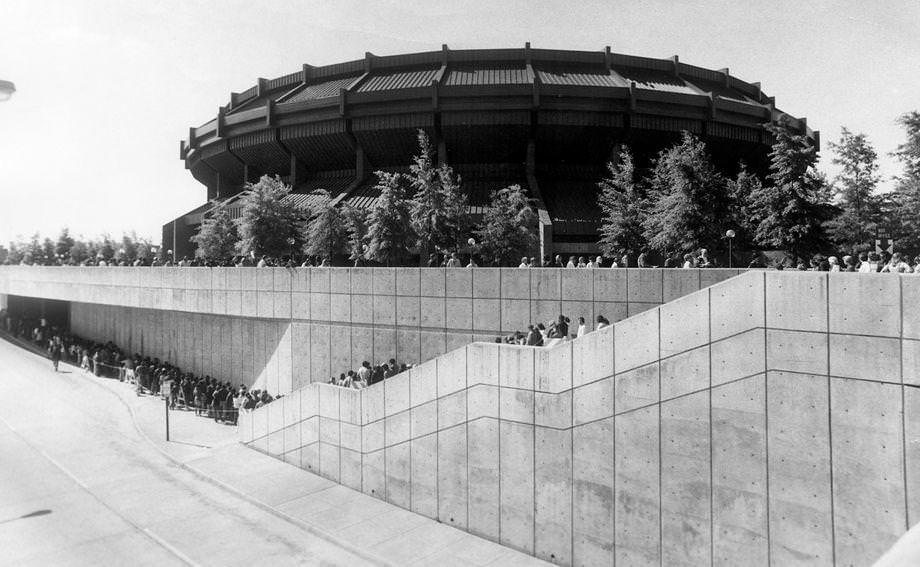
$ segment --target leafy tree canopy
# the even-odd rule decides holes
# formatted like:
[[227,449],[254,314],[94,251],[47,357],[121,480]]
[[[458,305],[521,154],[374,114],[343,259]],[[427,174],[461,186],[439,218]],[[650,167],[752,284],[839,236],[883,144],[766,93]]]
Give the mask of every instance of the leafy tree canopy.
[[482,256],[496,261],[501,265],[515,265],[522,256],[530,256],[538,243],[538,235],[537,216],[528,197],[519,185],[513,185],[491,193],[489,206],[475,232]]

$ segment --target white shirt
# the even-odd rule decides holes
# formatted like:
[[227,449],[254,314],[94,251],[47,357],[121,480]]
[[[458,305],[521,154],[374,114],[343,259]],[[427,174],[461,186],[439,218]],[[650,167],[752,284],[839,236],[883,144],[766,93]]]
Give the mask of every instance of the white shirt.
[[585,335],[587,331],[586,330],[586,325],[581,323],[578,327],[577,331],[576,338],[579,338]]

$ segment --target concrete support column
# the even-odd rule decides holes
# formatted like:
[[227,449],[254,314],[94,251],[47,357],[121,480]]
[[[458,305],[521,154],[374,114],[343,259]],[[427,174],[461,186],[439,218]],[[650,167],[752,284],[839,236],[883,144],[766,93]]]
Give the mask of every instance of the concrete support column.
[[542,197],[535,174],[535,141],[531,139],[527,143],[526,162],[525,169],[531,197],[535,202],[535,206],[538,218],[539,232],[538,230],[539,245],[538,255],[541,263],[546,255],[552,257],[554,252],[552,243],[553,241],[553,230],[551,218]]

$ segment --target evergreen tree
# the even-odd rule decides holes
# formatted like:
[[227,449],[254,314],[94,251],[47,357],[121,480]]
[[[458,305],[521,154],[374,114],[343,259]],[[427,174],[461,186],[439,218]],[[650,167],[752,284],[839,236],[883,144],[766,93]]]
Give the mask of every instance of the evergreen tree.
[[616,257],[625,252],[636,256],[646,245],[642,224],[645,220],[647,203],[643,189],[637,175],[631,150],[624,146],[619,154],[618,161],[606,164],[610,175],[598,183],[600,191],[598,202],[602,211],[601,238],[598,244],[602,252],[608,256]]
[[714,248],[721,242],[728,219],[730,206],[725,179],[714,169],[704,143],[689,132],[683,132],[682,142],[660,153],[648,182],[649,193],[653,203],[643,223],[645,237],[652,248],[665,253],[673,251],[691,252],[702,247]]
[[408,191],[405,177],[398,173],[389,173],[377,171],[380,194],[368,216],[368,241],[366,259],[389,265],[399,265],[407,258],[409,249],[417,239],[412,230],[411,213],[411,205],[407,197]]
[[325,190],[316,190],[314,203],[311,207],[311,214],[309,220],[302,225],[303,252],[308,255],[326,259],[331,263],[335,256],[343,253],[348,239],[348,229],[341,210],[333,205],[329,192]]
[[776,137],[770,155],[768,182],[750,195],[749,208],[756,226],[754,238],[761,246],[784,249],[795,263],[828,246],[823,224],[833,216],[833,208],[829,203],[829,192],[822,178],[816,173],[817,149],[811,145],[806,136],[793,132],[784,119],[766,128]]
[[490,205],[475,232],[483,257],[495,260],[501,265],[515,265],[522,256],[530,256],[538,243],[538,235],[537,216],[528,197],[519,185],[512,186],[492,192],[490,196]]
[[44,255],[42,246],[40,240],[40,235],[37,231],[31,237],[26,247],[25,258],[26,262],[31,264],[40,265],[44,263]]
[[215,203],[215,208],[204,218],[195,235],[190,239],[196,246],[196,256],[207,259],[220,260],[231,258],[235,253],[240,240],[237,225],[231,217],[228,208]]
[[346,251],[349,255],[349,259],[357,263],[364,258],[368,228],[367,221],[368,216],[366,211],[350,205],[346,204],[342,206],[342,215],[345,222],[347,233]]
[[898,122],[906,129],[907,141],[899,146],[893,154],[902,164],[904,168],[903,174],[897,177],[894,191],[887,198],[887,212],[884,216],[886,223],[896,237],[896,247],[911,254],[920,254],[920,112],[912,111],[899,117]]
[[853,254],[871,249],[880,215],[879,202],[875,192],[879,180],[878,171],[877,154],[864,134],[853,134],[844,126],[839,142],[829,144],[836,154],[833,163],[842,166],[842,170],[836,178],[833,188],[841,213],[829,223],[832,238],[841,247]]
[[116,250],[114,242],[109,234],[104,234],[99,243],[97,248],[98,250],[97,254],[101,255],[103,259],[107,262],[113,258],[114,258]]
[[735,178],[727,180],[727,189],[729,197],[729,217],[736,233],[735,241],[738,249],[749,248],[755,241],[756,224],[752,220],[753,214],[750,208],[751,195],[761,190],[763,185],[761,179],[754,173],[749,171],[743,162],[739,166],[739,171]]
[[57,239],[55,246],[55,254],[63,259],[69,257],[71,249],[75,243],[74,239],[70,236],[68,227],[64,227],[61,231]]
[[75,240],[69,251],[69,257],[71,262],[75,264],[80,264],[90,257],[90,252],[86,243],[82,238]]
[[300,234],[298,230],[298,210],[286,199],[292,188],[284,184],[278,176],[272,177],[265,175],[256,184],[247,184],[244,196],[239,200],[242,206],[241,215],[236,221],[237,229],[240,239],[237,245],[237,251],[242,254],[259,256],[265,255],[282,257],[287,254],[291,248],[288,238],[295,238],[295,247],[300,241]]
[[437,167],[433,164],[431,143],[427,135],[422,129],[418,131],[419,153],[413,159],[413,163],[410,167],[410,179],[414,193],[411,203],[411,214],[412,226],[418,238],[423,260],[426,253],[431,252],[431,247],[440,251],[456,250],[471,226],[467,203],[467,196],[461,191],[460,180],[449,166],[444,163]]
[[57,260],[55,249],[55,243],[49,237],[45,237],[42,242],[42,251],[43,263],[46,265],[54,265]]

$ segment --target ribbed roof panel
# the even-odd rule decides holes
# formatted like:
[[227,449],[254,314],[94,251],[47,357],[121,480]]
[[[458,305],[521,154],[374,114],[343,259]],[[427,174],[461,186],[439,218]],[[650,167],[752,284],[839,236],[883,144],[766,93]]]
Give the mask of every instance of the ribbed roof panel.
[[450,86],[470,86],[526,84],[530,82],[526,70],[523,66],[519,67],[508,66],[508,67],[491,65],[486,67],[464,65],[450,69],[443,84]]
[[350,76],[305,86],[282,102],[289,103],[327,98],[337,97],[341,89],[346,87],[358,77],[356,76]]
[[557,65],[541,66],[534,68],[538,76],[543,83],[553,85],[591,86],[602,87],[623,87],[628,86],[613,76],[604,68],[576,67]]
[[372,76],[362,83],[358,89],[358,92],[365,92],[389,90],[393,90],[422,87],[430,85],[438,72],[438,68],[428,68],[419,70],[401,71],[376,75]]
[[637,87],[647,89],[685,94],[700,94],[695,90],[686,84],[683,80],[668,72],[628,67],[618,68],[613,69],[628,80],[636,83]]

